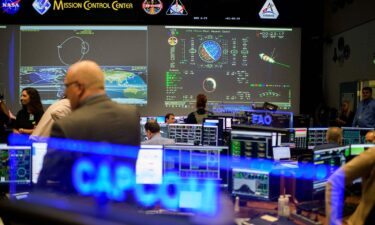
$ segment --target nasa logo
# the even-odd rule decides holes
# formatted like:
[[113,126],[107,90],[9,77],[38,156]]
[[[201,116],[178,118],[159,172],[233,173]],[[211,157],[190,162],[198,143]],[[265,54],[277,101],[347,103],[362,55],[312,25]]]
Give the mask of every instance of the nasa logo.
[[18,12],[20,8],[20,1],[22,0],[2,0],[2,4],[1,7],[3,8],[3,12],[4,12],[8,14],[14,14]]

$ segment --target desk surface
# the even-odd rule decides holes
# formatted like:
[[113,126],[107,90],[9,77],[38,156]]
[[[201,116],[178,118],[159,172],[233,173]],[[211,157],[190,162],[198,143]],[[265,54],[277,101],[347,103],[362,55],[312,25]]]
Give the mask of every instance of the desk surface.
[[[240,207],[240,211],[236,214],[236,218],[250,218],[263,214],[269,214],[269,215],[277,217],[277,209],[278,203],[276,202],[269,202],[251,201],[246,202],[246,206]],[[317,219],[321,224],[326,225],[325,218],[325,217],[316,213],[310,213],[302,212],[303,215],[313,220],[317,217]],[[297,219],[292,218],[292,215],[290,218],[292,222],[293,222],[298,225],[305,225],[309,223],[307,223]],[[294,204],[291,203],[289,204],[290,208],[290,212],[291,214],[296,212],[296,208]]]
[[[240,212],[236,213],[236,218],[251,218],[263,214],[269,214],[273,216],[277,217],[277,210],[278,204],[277,202],[257,201],[247,201],[245,206],[240,207]],[[325,216],[318,213],[312,212],[302,211],[301,214],[306,217],[314,221],[319,221],[323,225],[327,224]],[[360,196],[349,196],[345,198],[345,204],[351,204],[358,205],[360,201]],[[294,219],[290,215],[291,221],[299,225],[304,225],[309,224],[298,219]],[[291,215],[296,212],[296,205],[291,202],[289,203],[290,211]],[[344,217],[348,218],[349,216]]]

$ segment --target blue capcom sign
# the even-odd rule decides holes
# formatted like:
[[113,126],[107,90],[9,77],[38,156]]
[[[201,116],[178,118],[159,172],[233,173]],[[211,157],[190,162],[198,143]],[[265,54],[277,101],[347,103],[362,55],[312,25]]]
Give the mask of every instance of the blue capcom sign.
[[[75,163],[72,170],[72,174],[73,184],[76,190],[83,195],[87,195],[99,197],[103,195],[109,199],[119,201],[125,201],[129,194],[133,193],[138,202],[147,207],[159,202],[167,209],[175,210],[178,208],[182,192],[201,192],[202,199],[200,201],[201,203],[210,202],[210,204],[199,204],[195,211],[207,214],[215,214],[217,206],[217,195],[216,184],[212,181],[205,181],[198,184],[197,180],[192,178],[183,180],[175,173],[168,173],[163,175],[163,183],[151,191],[146,190],[145,185],[135,184],[135,173],[130,167],[125,164],[112,165],[109,161],[102,161],[97,163],[88,158],[80,158]],[[173,192],[169,191],[173,187]]]
[[[136,162],[140,148],[135,146],[129,146],[106,143],[90,142],[66,139],[48,138],[48,149],[59,150],[62,154],[69,153],[78,153],[77,157],[71,156],[74,160],[70,171],[72,179],[72,184],[76,191],[82,195],[87,196],[91,196],[102,199],[107,199],[117,201],[125,201],[129,198],[137,201],[142,205],[148,207],[157,204],[161,205],[166,209],[174,210],[182,208],[195,212],[214,216],[218,211],[218,186],[214,180],[201,180],[196,177],[187,177],[182,178],[175,172],[162,173],[161,183],[153,184],[136,183],[136,174],[134,170],[134,162]],[[10,135],[9,139],[9,143],[19,145],[30,144],[28,136],[24,135]],[[189,208],[183,207],[182,199],[188,200]]]

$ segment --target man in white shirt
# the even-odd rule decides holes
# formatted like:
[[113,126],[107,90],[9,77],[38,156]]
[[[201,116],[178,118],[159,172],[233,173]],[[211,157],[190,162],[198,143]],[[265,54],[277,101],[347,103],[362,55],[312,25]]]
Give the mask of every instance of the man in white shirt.
[[60,100],[49,106],[36,127],[32,133],[30,137],[31,140],[36,141],[40,141],[49,137],[50,136],[51,128],[54,122],[55,121],[64,117],[70,114],[71,113],[71,109],[69,99],[64,98]]

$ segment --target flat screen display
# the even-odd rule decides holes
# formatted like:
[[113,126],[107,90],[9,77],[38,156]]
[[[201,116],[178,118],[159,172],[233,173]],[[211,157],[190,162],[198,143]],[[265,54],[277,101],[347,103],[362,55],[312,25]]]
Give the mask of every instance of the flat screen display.
[[100,65],[105,75],[105,85],[108,96],[119,103],[139,105],[141,115],[164,115],[168,112],[172,112],[176,115],[186,115],[195,109],[195,96],[203,92],[208,98],[208,107],[212,109],[219,105],[234,105],[238,106],[261,105],[267,102],[277,105],[279,109],[298,113],[299,103],[301,30],[297,28],[231,27],[177,26],[97,26],[93,25],[67,26],[21,26],[11,25],[9,26],[0,26],[0,72],[7,75],[0,77],[6,92],[6,97],[19,106],[19,96],[21,89],[30,86],[34,87],[40,92],[43,104],[48,105],[60,98],[63,94],[63,81],[68,68],[72,64],[81,60],[94,60]]

